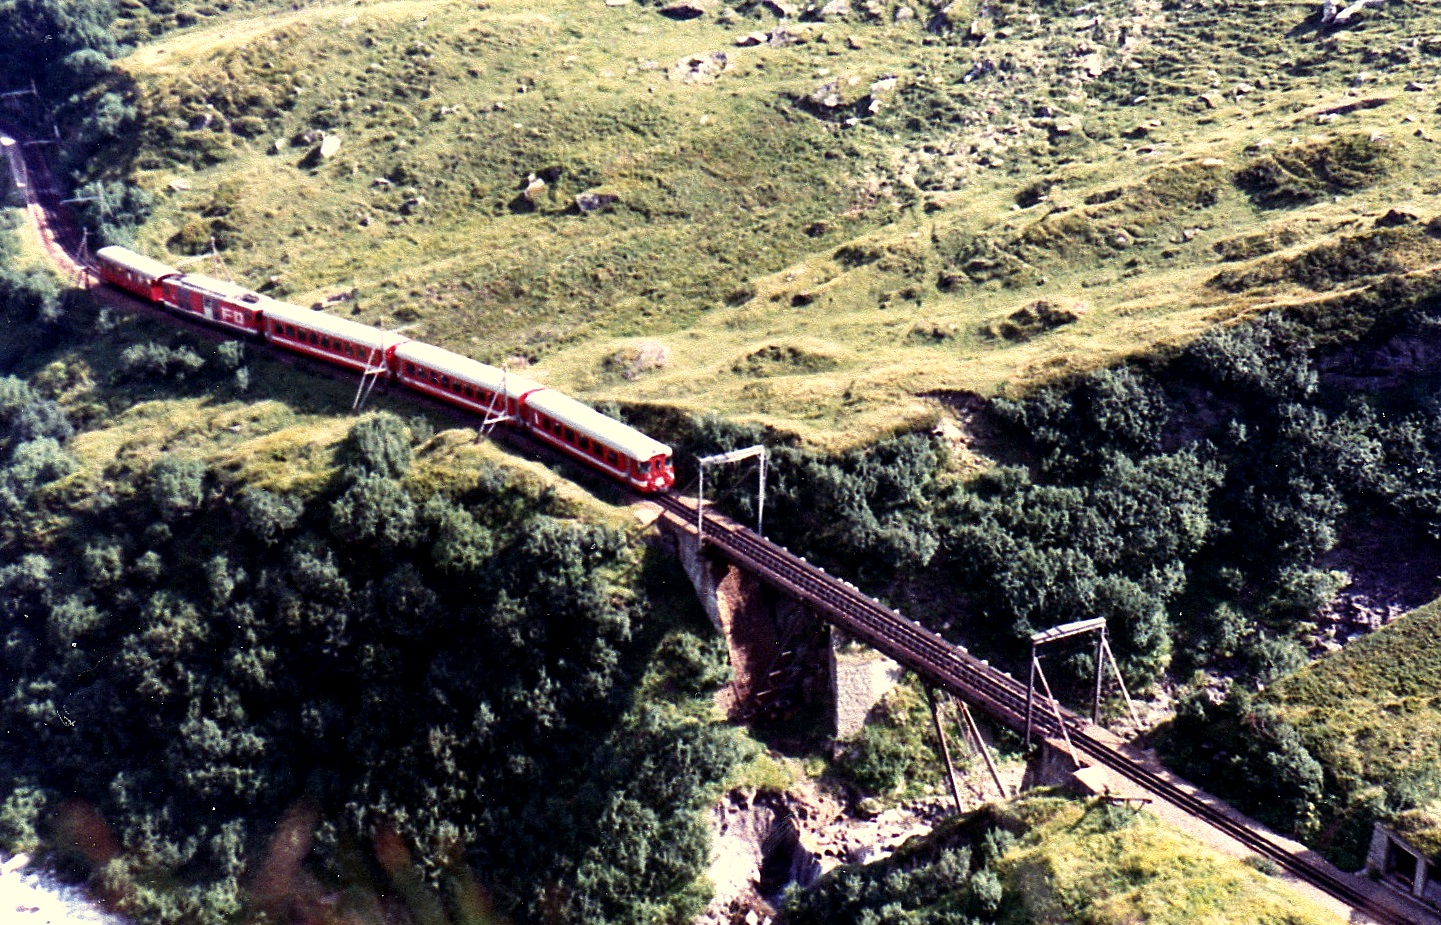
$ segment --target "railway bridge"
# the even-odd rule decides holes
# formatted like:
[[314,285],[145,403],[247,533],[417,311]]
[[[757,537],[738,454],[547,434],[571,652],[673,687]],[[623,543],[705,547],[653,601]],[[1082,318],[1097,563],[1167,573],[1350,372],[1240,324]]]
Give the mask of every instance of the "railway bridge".
[[[655,498],[663,528],[677,539],[693,573],[710,560],[721,560],[918,675],[928,685],[948,692],[1003,725],[1020,732],[1027,726],[1027,686],[855,588],[746,528],[707,512],[701,536],[694,503],[671,494]],[[1076,766],[1104,768],[1104,788],[1116,796],[1148,800],[1159,815],[1174,823],[1193,826],[1199,822],[1220,833],[1215,842],[1242,856],[1256,855],[1271,861],[1290,879],[1350,909],[1352,920],[1394,925],[1441,925],[1441,917],[1405,896],[1361,876],[1337,870],[1305,846],[1279,836],[1160,767],[1153,758],[1048,698],[1042,698],[1041,709],[1034,710],[1031,723],[1052,750],[1067,754]]]

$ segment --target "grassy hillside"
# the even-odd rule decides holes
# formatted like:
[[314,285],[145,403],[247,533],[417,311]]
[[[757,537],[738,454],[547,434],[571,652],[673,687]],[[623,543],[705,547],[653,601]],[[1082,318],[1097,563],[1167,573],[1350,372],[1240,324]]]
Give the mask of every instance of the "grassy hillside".
[[1324,768],[1329,800],[1325,812],[1334,826],[1358,826],[1364,839],[1372,819],[1380,818],[1411,832],[1429,851],[1441,851],[1441,752],[1441,601],[1425,607],[1276,683],[1265,696],[1303,736],[1307,747]]
[[[670,20],[650,3],[392,0],[314,4],[277,13],[262,5],[180,10],[178,24],[120,62],[141,116],[140,132],[105,168],[155,192],[159,206],[137,237],[144,249],[177,257],[220,245],[233,272],[305,303],[354,289],[353,313],[486,359],[539,364],[531,373],[587,396],[709,408],[778,425],[830,443],[847,443],[936,414],[931,392],[1013,390],[1171,342],[1243,313],[1364,290],[1389,275],[1430,272],[1441,249],[1422,227],[1437,211],[1434,72],[1441,41],[1432,9],[1403,3],[1368,10],[1349,30],[1317,31],[1315,3],[1099,2],[1091,5],[851,3],[851,14],[798,24],[749,1],[718,4],[698,19]],[[136,7],[131,28],[160,30],[166,18]],[[317,153],[323,135],[341,140],[332,158]],[[1375,226],[1394,207],[1398,227]]]

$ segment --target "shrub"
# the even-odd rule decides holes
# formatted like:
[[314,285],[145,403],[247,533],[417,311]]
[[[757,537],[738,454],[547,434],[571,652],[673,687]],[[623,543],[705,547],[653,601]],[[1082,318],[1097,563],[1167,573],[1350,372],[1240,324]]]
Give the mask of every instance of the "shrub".
[[140,379],[183,379],[201,370],[205,364],[203,359],[187,346],[171,348],[151,342],[129,346],[122,352],[120,360],[121,375],[125,378]]
[[1297,730],[1282,720],[1272,707],[1259,703],[1235,685],[1221,704],[1213,703],[1204,691],[1193,692],[1180,700],[1174,721],[1164,729],[1158,745],[1167,759],[1191,779],[1277,829],[1299,835],[1311,831],[1323,793],[1323,769],[1306,748]]
[[383,553],[408,543],[415,535],[417,512],[415,504],[402,485],[391,478],[377,473],[359,475],[345,494],[331,505],[330,531],[336,538],[353,547],[369,547]]
[[149,472],[149,494],[152,502],[163,521],[169,522],[199,509],[204,498],[205,465],[198,460],[172,456],[164,456],[152,465]]
[[394,415],[383,412],[362,419],[351,428],[344,447],[351,466],[360,473],[376,475],[388,479],[399,479],[408,471],[413,457],[412,445],[404,423]]
[[248,487],[239,492],[233,509],[241,525],[264,544],[271,546],[296,527],[304,510],[304,503],[297,498],[278,495],[262,488]]

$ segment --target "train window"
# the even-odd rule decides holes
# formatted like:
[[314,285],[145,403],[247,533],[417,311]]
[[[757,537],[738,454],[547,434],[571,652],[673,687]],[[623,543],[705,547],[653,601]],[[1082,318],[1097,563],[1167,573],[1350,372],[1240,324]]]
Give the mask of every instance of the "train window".
[[412,363],[406,362],[404,365],[404,371],[406,375],[414,375],[414,367]]
[[320,346],[323,348],[328,350],[332,348],[332,343],[330,337],[322,336],[320,340],[321,341]]
[[651,463],[647,461],[639,463],[638,471],[641,475],[645,475],[649,474],[651,467]]
[[614,466],[618,465],[619,460],[617,452],[614,450],[608,450],[606,454],[607,460],[610,465]]
[[314,332],[310,332],[308,339],[310,344],[317,346],[319,346],[320,337]]
[[591,440],[587,437],[581,437],[579,443],[581,449],[588,452],[591,450]]
[[440,380],[441,385],[445,388],[449,388],[451,384],[450,376],[446,375],[441,375]]
[[472,386],[468,384],[463,386],[463,394],[468,398],[474,398],[475,394],[474,390]]
[[432,370],[429,372],[429,376],[430,382],[434,384],[439,382],[439,374]]
[[573,429],[569,427],[564,427],[564,433],[565,439],[570,442],[574,442],[576,439],[576,435]]

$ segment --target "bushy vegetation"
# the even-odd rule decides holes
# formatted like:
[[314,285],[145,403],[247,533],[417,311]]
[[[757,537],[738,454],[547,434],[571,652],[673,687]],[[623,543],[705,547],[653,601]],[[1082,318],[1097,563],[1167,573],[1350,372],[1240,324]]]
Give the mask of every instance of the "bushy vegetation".
[[64,330],[65,315],[78,299],[75,293],[62,290],[52,275],[37,267],[21,267],[18,262],[19,250],[15,232],[19,224],[18,218],[12,211],[0,212],[0,322],[13,332],[25,332],[25,336],[8,336],[0,345],[0,374],[10,373],[26,358],[39,354],[55,344],[58,337]]
[[1193,779],[1269,824],[1299,833],[1345,869],[1358,869],[1366,859],[1373,823],[1380,821],[1403,829],[1409,820],[1434,813],[1441,790],[1441,713],[1431,695],[1441,683],[1437,606],[1430,605],[1335,653],[1289,674],[1258,695],[1234,685],[1223,701],[1199,691],[1184,699],[1161,744],[1168,761],[1184,769]]
[[[461,489],[411,482],[412,436],[396,418],[370,416],[352,427],[331,480],[309,494],[280,494],[242,483],[193,456],[165,455],[108,485],[105,495],[35,494],[66,473],[66,415],[17,380],[0,380],[5,540],[0,562],[6,632],[0,785],[7,847],[57,849],[130,914],[142,920],[191,924],[230,922],[244,909],[282,914],[314,901],[297,870],[260,890],[254,871],[277,861],[270,837],[282,820],[309,819],[292,834],[315,845],[304,868],[363,891],[397,873],[380,848],[410,854],[424,878],[471,865],[503,911],[524,921],[611,922],[689,916],[705,894],[694,884],[707,859],[701,801],[737,757],[728,736],[636,697],[653,650],[673,627],[652,617],[675,577],[613,530],[568,520],[562,507],[497,470],[480,471]],[[84,838],[73,831],[77,804],[97,819]],[[349,862],[376,838],[377,864]],[[42,535],[33,521],[58,515],[65,526]],[[92,850],[97,825],[112,850]]]
[[1042,793],[945,821],[932,835],[906,843],[895,855],[874,864],[839,867],[810,889],[793,895],[778,921],[786,925],[903,923],[907,925],[988,925],[992,923],[1133,921],[1137,915],[1151,922],[1241,921],[1282,925],[1299,925],[1332,921],[1328,914],[1241,863],[1214,854],[1143,812],[1098,801],[1068,801]]

